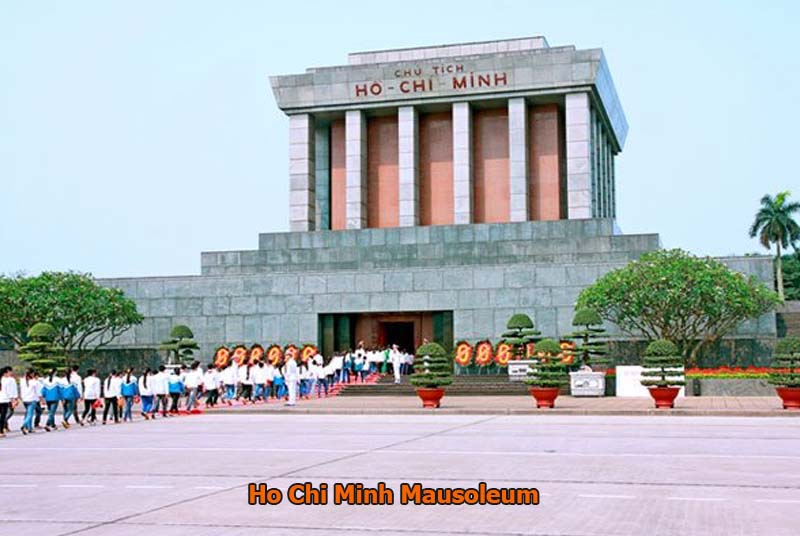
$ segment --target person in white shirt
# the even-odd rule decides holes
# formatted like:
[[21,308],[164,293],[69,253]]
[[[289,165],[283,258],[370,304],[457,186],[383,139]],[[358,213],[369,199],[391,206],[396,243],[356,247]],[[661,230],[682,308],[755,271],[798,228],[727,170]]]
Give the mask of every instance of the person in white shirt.
[[293,357],[288,357],[284,369],[284,376],[288,392],[288,397],[287,406],[292,406],[296,405],[297,391],[298,388],[299,374],[297,363]]
[[152,370],[148,367],[143,372],[138,381],[138,390],[141,401],[141,412],[143,419],[148,420],[154,418],[154,394],[153,390],[154,384],[154,377],[152,374]]
[[186,411],[191,411],[195,408],[197,401],[198,390],[203,379],[201,370],[199,367],[199,362],[194,361],[186,374],[184,380],[185,388],[188,392],[188,400],[186,406]]
[[158,412],[160,407],[161,409],[163,418],[168,416],[168,375],[166,372],[166,368],[164,365],[160,365],[157,373],[153,377],[153,394],[155,397],[155,406],[153,412],[153,418]]
[[252,365],[248,364],[238,368],[238,380],[241,386],[240,399],[243,399],[243,403],[252,402],[252,395],[254,382]]
[[230,363],[221,371],[221,379],[225,389],[224,397],[227,404],[231,405],[236,395],[236,385],[238,380],[237,375],[237,367],[234,363]]
[[116,370],[112,370],[103,385],[104,405],[102,424],[105,425],[108,419],[109,410],[111,411],[115,424],[118,424],[120,415],[118,401],[121,394],[121,379],[117,374]]
[[391,359],[394,377],[394,384],[401,384],[401,363],[402,359],[400,350],[396,344],[393,344],[391,349],[390,356]]
[[38,385],[39,381],[33,370],[28,370],[25,375],[20,380],[20,395],[25,411],[25,415],[23,424],[21,428],[23,435],[35,432],[33,427],[36,407],[40,402],[40,389]]
[[0,369],[0,437],[5,437],[5,434],[8,429],[8,424],[9,412],[18,402],[18,392],[16,380],[14,379],[11,367],[7,366]]
[[265,401],[265,392],[267,380],[267,370],[263,362],[259,361],[253,368],[254,394],[253,398],[257,401]]
[[220,377],[218,371],[213,363],[209,363],[207,371],[203,374],[203,387],[206,394],[206,399],[205,403],[206,407],[214,407],[217,402],[219,394]]
[[84,408],[81,421],[87,422],[87,415],[89,424],[95,425],[97,420],[96,413],[96,403],[101,397],[101,382],[97,375],[96,369],[91,369],[87,371],[87,376],[83,381],[83,390]]

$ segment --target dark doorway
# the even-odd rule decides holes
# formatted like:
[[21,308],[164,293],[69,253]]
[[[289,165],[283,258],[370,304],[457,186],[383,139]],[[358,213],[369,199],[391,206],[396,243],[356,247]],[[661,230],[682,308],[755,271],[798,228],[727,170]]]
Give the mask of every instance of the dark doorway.
[[393,344],[397,344],[401,351],[413,352],[415,347],[414,322],[381,322],[379,332],[379,344],[381,347],[390,346]]

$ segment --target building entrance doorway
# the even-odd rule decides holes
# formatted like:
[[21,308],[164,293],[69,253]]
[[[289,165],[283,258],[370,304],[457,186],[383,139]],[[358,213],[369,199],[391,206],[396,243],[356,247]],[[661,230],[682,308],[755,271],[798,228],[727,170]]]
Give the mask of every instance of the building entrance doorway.
[[401,351],[413,353],[415,346],[414,322],[410,321],[398,322],[379,322],[378,343],[378,347],[388,347],[396,343]]
[[340,313],[319,315],[318,347],[326,358],[336,352],[344,352],[355,349],[359,342],[363,342],[367,349],[375,349],[384,348],[395,343],[403,351],[413,353],[425,340],[439,343],[449,352],[453,347],[453,311],[411,311],[406,312]]

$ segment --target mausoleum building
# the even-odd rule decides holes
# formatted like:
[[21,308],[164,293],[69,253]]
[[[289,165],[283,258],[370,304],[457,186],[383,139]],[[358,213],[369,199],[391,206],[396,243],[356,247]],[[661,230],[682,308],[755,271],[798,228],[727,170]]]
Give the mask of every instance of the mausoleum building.
[[[189,324],[207,356],[221,344],[318,343],[326,355],[364,340],[368,346],[397,343],[410,350],[425,338],[451,346],[456,339],[497,338],[510,314],[528,312],[545,335],[556,337],[572,331],[573,306],[580,291],[603,274],[661,246],[658,234],[623,235],[617,227],[615,160],[624,147],[628,126],[602,50],[549,45],[542,37],[349,54],[347,65],[306,69],[305,73],[271,77],[276,102],[289,118],[290,232],[260,234],[257,249],[202,253],[201,275],[105,280],[103,284],[119,287],[136,301],[146,320],[119,342],[122,348],[151,348],[166,337],[173,323]],[[775,338],[775,316],[771,314],[743,325],[735,337],[756,341]],[[772,283],[770,259],[754,257],[722,259],[734,268]]]

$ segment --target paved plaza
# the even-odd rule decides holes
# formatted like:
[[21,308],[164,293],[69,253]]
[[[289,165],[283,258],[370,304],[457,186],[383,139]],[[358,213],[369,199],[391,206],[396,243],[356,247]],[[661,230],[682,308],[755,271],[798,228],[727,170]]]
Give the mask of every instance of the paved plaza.
[[[800,504],[800,420],[787,418],[661,416],[479,415],[331,415],[218,413],[145,422],[74,429],[25,437],[14,435],[0,441],[0,488],[5,498],[0,505],[0,534],[7,535],[239,535],[409,535],[413,534],[666,535],[798,534],[796,512]],[[472,487],[483,481],[495,487],[538,487],[542,498],[539,506],[311,506],[247,506],[247,483],[264,482],[284,490],[293,482],[375,484],[380,481],[397,490],[402,482],[422,482],[425,486]]]

